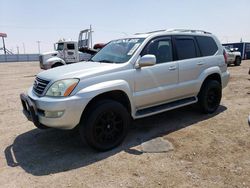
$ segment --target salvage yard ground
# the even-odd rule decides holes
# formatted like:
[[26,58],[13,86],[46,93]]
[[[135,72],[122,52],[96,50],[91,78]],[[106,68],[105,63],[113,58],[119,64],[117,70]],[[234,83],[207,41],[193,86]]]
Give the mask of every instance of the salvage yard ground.
[[[125,141],[121,146],[109,152],[99,153],[82,144],[77,133],[73,131],[47,130],[39,130],[26,120],[21,111],[21,106],[19,98],[19,94],[26,91],[32,84],[36,74],[41,71],[37,62],[29,63],[0,63],[0,70],[0,150],[0,187],[103,187],[193,187],[250,187],[250,128],[247,123],[247,119],[250,112],[250,77],[248,73],[250,61],[243,61],[240,67],[228,67],[231,75],[228,87],[224,90],[221,105],[216,113],[211,115],[200,114],[194,106],[187,107],[138,120],[132,123],[130,132]],[[174,149],[168,152],[158,153],[143,153],[141,144],[159,137],[172,143]]]

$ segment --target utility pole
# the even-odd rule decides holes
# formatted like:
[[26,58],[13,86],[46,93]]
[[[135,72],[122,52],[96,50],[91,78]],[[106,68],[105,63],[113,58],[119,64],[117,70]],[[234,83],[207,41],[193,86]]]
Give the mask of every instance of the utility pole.
[[6,56],[6,51],[5,44],[4,37],[2,37],[3,45],[4,53]]
[[37,41],[38,45],[38,51],[40,55],[40,45],[41,41]]
[[23,46],[23,53],[26,54],[25,51],[25,44],[23,43],[22,42]]
[[17,46],[17,54],[19,54],[19,46]]

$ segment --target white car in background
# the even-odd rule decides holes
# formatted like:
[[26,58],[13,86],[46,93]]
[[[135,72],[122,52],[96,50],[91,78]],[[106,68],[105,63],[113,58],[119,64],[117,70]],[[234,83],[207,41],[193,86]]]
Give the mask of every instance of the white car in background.
[[227,46],[224,46],[224,48],[226,52],[227,63],[228,65],[233,64],[236,66],[240,66],[241,62],[241,52],[237,51],[239,49],[235,48],[231,48]]

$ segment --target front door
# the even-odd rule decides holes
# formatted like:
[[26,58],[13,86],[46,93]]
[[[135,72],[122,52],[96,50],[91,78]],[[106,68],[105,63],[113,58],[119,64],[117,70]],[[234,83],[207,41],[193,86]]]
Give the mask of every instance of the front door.
[[143,51],[142,50],[141,56],[148,54],[152,54],[156,56],[156,64],[152,66],[144,67],[135,70],[134,75],[135,73],[135,81],[134,96],[136,108],[139,109],[148,107],[152,105],[164,103],[174,98],[175,96],[175,89],[178,83],[178,63],[173,61],[173,57],[171,37],[166,37],[162,38],[155,39],[150,41]]
[[68,63],[74,63],[78,61],[79,61],[78,55],[75,44],[73,43],[67,43],[66,46],[65,53],[64,51],[65,55],[65,62]]

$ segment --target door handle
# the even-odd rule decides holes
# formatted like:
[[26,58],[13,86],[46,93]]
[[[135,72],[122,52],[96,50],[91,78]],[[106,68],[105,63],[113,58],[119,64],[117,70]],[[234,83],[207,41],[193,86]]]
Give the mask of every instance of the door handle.
[[203,65],[205,63],[203,62],[198,62],[197,65]]
[[167,69],[171,70],[169,71],[176,70],[177,67],[175,66],[171,66]]

